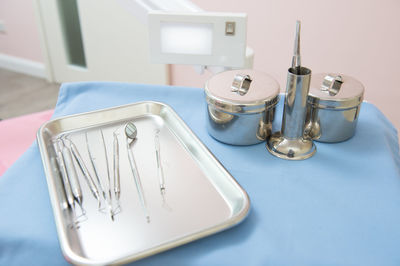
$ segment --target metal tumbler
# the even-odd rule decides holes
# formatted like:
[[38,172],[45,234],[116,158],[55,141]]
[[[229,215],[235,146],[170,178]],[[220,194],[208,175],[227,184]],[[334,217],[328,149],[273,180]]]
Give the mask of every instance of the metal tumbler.
[[269,152],[278,157],[291,160],[299,160],[311,157],[315,153],[316,148],[312,140],[308,137],[304,135],[307,101],[311,78],[311,69],[299,66],[295,67],[289,68],[288,72],[287,83],[281,131],[273,134],[267,141],[266,146]]

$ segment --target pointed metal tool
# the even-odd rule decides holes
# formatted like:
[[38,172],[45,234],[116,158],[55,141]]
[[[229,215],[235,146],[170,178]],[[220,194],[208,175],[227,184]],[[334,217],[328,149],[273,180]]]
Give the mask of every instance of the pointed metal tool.
[[108,156],[105,140],[103,131],[104,130],[100,129],[103,144],[103,148],[106,162],[107,173],[108,185],[108,202],[107,200],[110,216],[113,222],[114,220],[114,214],[112,206],[112,196],[111,189],[112,191],[111,185],[112,187],[111,181],[109,165]]
[[[106,196],[105,192],[104,187],[99,177],[99,174],[98,169],[95,162],[95,158],[94,158],[89,145],[88,137],[88,133],[86,131],[85,134],[85,138],[87,151],[89,156],[90,160],[95,176],[97,182],[99,186],[101,195],[103,196],[104,201],[106,201]],[[101,207],[101,201],[99,201],[98,208],[100,211]]]
[[119,143],[117,134],[114,131],[113,135],[114,139],[113,140],[113,160],[114,188],[115,197],[119,202],[121,190],[120,187],[120,179],[119,160]]
[[100,194],[95,182],[92,177],[87,167],[76,146],[70,139],[66,138],[69,142],[70,148],[75,159],[78,164],[79,168],[81,171],[87,184],[91,191],[94,197],[95,197],[99,204],[100,204],[101,199],[100,198]]
[[128,154],[130,164],[136,187],[142,207],[145,213],[146,219],[149,224],[150,220],[150,217],[147,210],[146,201],[142,184],[140,178],[136,163],[134,159],[133,154],[131,150],[131,145],[136,138],[137,134],[137,129],[135,125],[131,122],[128,122],[125,127],[126,141],[126,143]]
[[294,50],[292,60],[292,68],[296,70],[297,73],[295,74],[299,75],[300,73],[301,64],[300,45],[300,37],[301,23],[300,21],[296,21],[296,34],[295,39]]
[[[95,162],[96,160],[91,151],[88,139],[88,135],[86,131],[85,136],[86,140],[86,144],[89,156],[95,175],[97,181],[99,185],[101,191],[101,195],[103,196],[104,201],[108,208],[110,213],[111,220],[114,221],[114,215],[112,209],[111,203],[108,199],[105,191],[104,186],[100,179],[99,174],[99,169],[96,163]],[[99,206],[99,210],[101,210],[100,208],[100,204]],[[107,166],[108,164],[108,160],[107,162]],[[107,159],[107,157],[106,156],[106,161]]]
[[155,148],[157,167],[157,173],[159,181],[159,186],[164,208],[170,211],[172,210],[168,205],[166,199],[166,186],[165,182],[164,171],[162,165],[161,156],[161,152],[159,136],[160,130],[156,130],[154,140],[155,144]]
[[85,211],[83,207],[83,196],[81,187],[73,160],[71,151],[67,146],[64,141],[64,139],[61,139],[63,145],[62,150],[62,154],[64,161],[65,167],[67,172],[70,185],[74,198],[80,207],[84,216],[85,212]]
[[311,70],[305,67],[301,66],[300,45],[300,21],[297,21],[296,26],[296,35],[291,68],[288,69],[287,82],[281,131],[273,134],[267,139],[266,147],[271,154],[280,158],[291,160],[302,160],[310,157],[316,152],[316,148],[312,140],[304,134],[305,126],[307,99],[310,86],[311,74]]

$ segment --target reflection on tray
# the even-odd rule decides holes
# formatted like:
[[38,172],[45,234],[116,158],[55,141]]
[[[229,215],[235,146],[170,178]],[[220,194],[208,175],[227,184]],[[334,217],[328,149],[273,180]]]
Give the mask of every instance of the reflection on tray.
[[[120,200],[121,193],[120,174],[119,136],[125,138],[127,154],[138,195],[147,223],[150,223],[150,217],[147,206],[145,194],[140,177],[138,168],[132,151],[133,145],[136,140],[138,130],[134,123],[129,122],[123,126],[124,135],[121,134],[121,127],[117,128],[113,133],[113,179],[111,179],[110,169],[108,155],[107,143],[102,129],[92,133],[92,139],[97,142],[101,141],[104,155],[94,154],[89,143],[88,132],[85,132],[85,138],[86,148],[90,163],[91,171],[87,166],[77,147],[68,135],[61,135],[54,141],[54,145],[56,152],[68,208],[70,208],[73,214],[73,220],[70,226],[78,229],[80,223],[88,219],[83,203],[84,196],[80,184],[80,178],[84,179],[92,194],[98,203],[98,211],[109,215],[113,222],[116,215],[122,211]],[[161,152],[159,136],[160,129],[156,129],[154,137],[154,143],[157,166],[157,174],[159,182],[159,188],[162,198],[163,207],[169,211],[172,210],[166,202],[166,187],[164,173],[161,160]],[[106,165],[106,183],[100,176],[100,172],[98,162],[102,155]],[[80,169],[80,175],[78,175],[75,165]],[[81,208],[77,214],[76,204]],[[94,133],[100,134],[100,136],[93,137]]]
[[[65,257],[70,262],[81,265],[105,265],[127,263],[181,245],[217,232],[235,225],[245,218],[250,208],[250,204],[247,194],[193,133],[180,117],[166,104],[154,102],[141,102],[92,112],[57,118],[44,124],[38,132],[38,141],[47,181],[60,243]],[[135,126],[137,136],[131,135]],[[126,137],[128,132],[132,139]]]

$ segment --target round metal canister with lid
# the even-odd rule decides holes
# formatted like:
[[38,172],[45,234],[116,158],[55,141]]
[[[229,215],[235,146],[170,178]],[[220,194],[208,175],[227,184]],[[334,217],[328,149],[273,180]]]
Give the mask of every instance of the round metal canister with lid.
[[263,141],[271,134],[275,113],[275,107],[279,100],[279,84],[275,79],[264,73],[248,69],[221,72],[211,77],[207,82],[205,86],[205,94],[207,105],[207,127],[209,134],[219,141],[229,144],[238,145],[249,145],[259,143]]
[[349,76],[331,73],[320,73],[312,75],[310,88],[307,105],[307,113],[305,134],[317,141],[324,142],[339,142],[344,141],[352,137],[355,133],[359,113],[364,93],[364,87],[361,82]]

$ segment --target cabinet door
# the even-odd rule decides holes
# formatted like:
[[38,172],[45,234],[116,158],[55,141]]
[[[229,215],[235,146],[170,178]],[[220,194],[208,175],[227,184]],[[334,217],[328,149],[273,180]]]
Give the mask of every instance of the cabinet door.
[[42,41],[45,53],[49,79],[58,82],[85,81],[91,80],[102,81],[117,81],[156,84],[168,84],[168,65],[150,63],[147,26],[142,24],[114,0],[36,0],[36,8],[41,28]]

